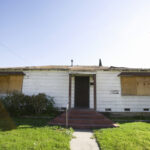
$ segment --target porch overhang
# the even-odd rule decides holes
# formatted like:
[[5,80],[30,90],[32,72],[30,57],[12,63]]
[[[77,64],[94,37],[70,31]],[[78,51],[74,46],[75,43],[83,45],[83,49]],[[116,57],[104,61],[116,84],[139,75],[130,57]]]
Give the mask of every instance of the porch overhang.
[[88,71],[89,72],[85,71],[71,71],[70,70],[69,75],[76,76],[94,76],[92,75],[96,74],[96,72],[92,72]]
[[145,77],[149,77],[150,76],[150,72],[122,72],[117,76],[122,76],[120,77],[125,76],[136,76]]

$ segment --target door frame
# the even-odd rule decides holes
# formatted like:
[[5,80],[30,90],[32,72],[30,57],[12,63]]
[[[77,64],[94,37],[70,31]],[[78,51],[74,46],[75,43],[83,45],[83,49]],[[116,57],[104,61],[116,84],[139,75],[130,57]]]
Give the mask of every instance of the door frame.
[[[96,77],[96,73],[92,73],[88,74],[89,73],[85,74],[84,72],[84,74],[70,73],[69,74],[69,84],[68,99],[68,106],[67,106],[70,110],[72,107],[71,108],[72,101],[71,103],[72,99],[72,77],[79,76],[86,76],[93,77],[93,83],[94,87],[93,89],[94,91],[93,90],[94,94],[93,92],[94,99],[93,104],[94,102],[94,109],[96,112],[97,108],[97,92]],[[75,87],[74,89],[74,94],[75,92]],[[73,109],[75,105],[76,104],[74,104]],[[90,90],[89,93],[90,95]],[[89,99],[90,101],[90,96]],[[90,108],[90,103],[89,106]]]

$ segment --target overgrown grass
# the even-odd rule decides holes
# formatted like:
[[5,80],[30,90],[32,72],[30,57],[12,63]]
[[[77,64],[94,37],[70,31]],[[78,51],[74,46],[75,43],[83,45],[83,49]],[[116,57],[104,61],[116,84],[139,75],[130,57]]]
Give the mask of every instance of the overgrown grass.
[[[72,135],[72,129],[67,129],[54,126],[55,127],[46,126],[49,119],[36,119],[38,118],[22,119],[17,118],[12,120],[11,121],[16,125],[16,129],[8,130],[8,127],[6,128],[7,130],[6,132],[5,128],[4,128],[0,130],[0,150],[69,150],[70,148],[69,143],[71,139]],[[7,122],[10,123],[10,120]],[[2,121],[1,119],[0,122]]]
[[101,150],[150,150],[150,123],[142,122],[132,122],[128,123],[121,123],[119,128],[100,129],[94,131],[95,136],[101,148]]

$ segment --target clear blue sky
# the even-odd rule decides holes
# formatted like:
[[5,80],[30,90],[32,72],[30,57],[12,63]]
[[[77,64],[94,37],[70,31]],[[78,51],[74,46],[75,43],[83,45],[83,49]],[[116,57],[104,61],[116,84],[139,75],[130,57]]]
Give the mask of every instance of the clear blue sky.
[[74,59],[74,65],[98,65],[98,59],[101,58],[104,66],[121,66],[150,68],[150,0],[0,0],[0,67],[13,66],[26,66],[49,65],[70,65],[70,60]]

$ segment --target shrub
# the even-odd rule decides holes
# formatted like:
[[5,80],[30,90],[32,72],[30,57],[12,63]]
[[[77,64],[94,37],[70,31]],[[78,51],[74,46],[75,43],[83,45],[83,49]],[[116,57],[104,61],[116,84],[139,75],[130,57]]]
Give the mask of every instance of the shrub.
[[47,114],[52,114],[57,113],[57,109],[54,106],[54,98],[50,96],[45,95],[44,93],[40,93],[37,95],[35,95],[29,96],[22,93],[18,93],[14,92],[14,93],[8,95],[4,97],[1,97],[0,100],[3,104],[9,113],[14,116],[28,115]]

